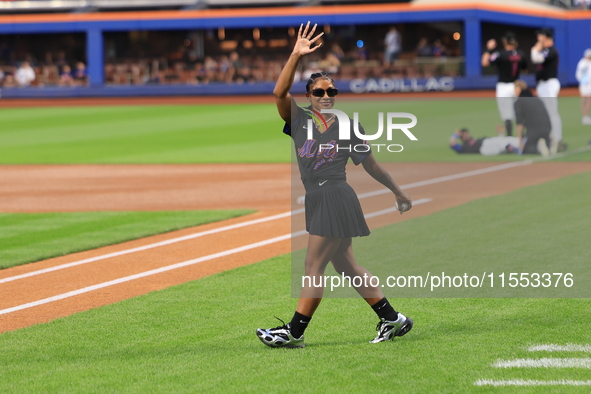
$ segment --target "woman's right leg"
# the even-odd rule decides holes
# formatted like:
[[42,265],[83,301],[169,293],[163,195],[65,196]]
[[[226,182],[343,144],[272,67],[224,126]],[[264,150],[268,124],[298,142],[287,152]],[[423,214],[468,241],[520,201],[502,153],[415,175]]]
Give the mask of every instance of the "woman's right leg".
[[323,279],[326,266],[338,249],[343,238],[326,237],[311,235],[309,236],[307,252],[305,259],[305,271],[306,279],[300,293],[300,297],[296,311],[311,318],[321,301],[324,290],[324,286],[318,286],[323,283]]
[[305,260],[305,275],[310,279],[303,281],[306,285],[302,287],[300,297],[296,311],[290,323],[286,325],[270,329],[256,329],[257,335],[262,342],[268,346],[275,347],[305,347],[304,343],[303,334],[322,299],[324,288],[323,282],[325,269],[328,263],[332,259],[343,238],[325,237],[310,235],[308,242],[308,247]]

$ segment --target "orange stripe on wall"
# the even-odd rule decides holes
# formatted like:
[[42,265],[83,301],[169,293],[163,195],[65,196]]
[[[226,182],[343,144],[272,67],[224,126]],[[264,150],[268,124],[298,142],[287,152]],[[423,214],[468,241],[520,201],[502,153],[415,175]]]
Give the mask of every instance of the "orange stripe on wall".
[[396,12],[467,10],[474,9],[498,12],[559,19],[591,19],[591,12],[585,11],[548,10],[475,2],[473,3],[452,3],[436,5],[394,4],[370,4],[335,6],[291,7],[262,8],[171,11],[102,12],[90,13],[31,14],[17,15],[0,15],[0,23],[4,24],[15,23],[50,23],[73,22],[110,21],[139,20],[161,20],[217,18],[270,17],[276,16],[364,14]]

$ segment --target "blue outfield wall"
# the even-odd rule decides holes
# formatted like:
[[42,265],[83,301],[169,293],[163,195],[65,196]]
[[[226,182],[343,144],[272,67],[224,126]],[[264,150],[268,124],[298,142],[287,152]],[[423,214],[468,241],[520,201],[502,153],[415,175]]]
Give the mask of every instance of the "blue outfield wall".
[[[481,27],[483,22],[513,25],[537,28],[545,27],[555,30],[555,44],[561,56],[559,67],[559,78],[563,86],[576,85],[575,72],[576,66],[585,49],[591,46],[591,16],[586,19],[568,18],[568,11],[563,11],[560,17],[528,15],[485,9],[425,10],[414,10],[379,12],[372,11],[346,14],[326,13],[326,7],[310,7],[298,9],[298,15],[264,15],[264,10],[253,16],[213,17],[207,14],[192,13],[192,17],[177,19],[142,19],[45,21],[32,23],[0,23],[0,34],[56,33],[81,32],[86,34],[88,70],[91,88],[51,88],[5,89],[0,92],[1,97],[62,97],[174,95],[251,94],[266,94],[271,92],[272,84],[264,83],[237,85],[214,84],[191,86],[166,85],[160,86],[124,86],[112,87],[104,85],[104,45],[103,36],[104,32],[139,30],[187,30],[216,28],[222,26],[229,28],[279,27],[298,26],[303,21],[311,20],[315,23],[337,25],[360,24],[420,23],[452,21],[464,23],[465,77],[453,78],[452,90],[471,89],[486,89],[494,87],[494,78],[482,76],[480,62],[482,52]],[[379,81],[364,81],[365,91],[403,91],[444,90],[450,87],[449,79],[444,83],[425,80],[387,80]],[[351,86],[347,81],[338,86],[345,91],[362,91],[358,83]],[[441,90],[435,87],[442,85]]]
[[[95,97],[188,96],[271,95],[275,84],[268,83],[240,84],[212,83],[204,85],[161,85],[125,86],[69,87],[21,88],[0,89],[0,98],[50,98]],[[494,89],[497,79],[494,75],[474,78],[457,78],[447,77],[412,79],[390,78],[377,78],[346,80],[337,80],[336,84],[339,89],[340,93],[351,93],[355,94],[374,93],[422,92],[439,91],[467,91],[473,89]],[[300,82],[293,85],[291,92],[295,95],[303,95],[305,91],[305,82]],[[535,82],[533,75],[527,75],[522,78],[532,86]]]

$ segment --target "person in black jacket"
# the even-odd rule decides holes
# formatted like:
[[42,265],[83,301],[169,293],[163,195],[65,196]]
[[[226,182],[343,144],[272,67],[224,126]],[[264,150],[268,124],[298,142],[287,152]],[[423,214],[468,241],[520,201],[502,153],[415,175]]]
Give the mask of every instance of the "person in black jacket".
[[497,48],[497,43],[495,39],[491,39],[487,42],[486,47],[487,51],[482,54],[481,63],[483,67],[493,65],[497,66],[499,79],[496,85],[496,90],[497,104],[501,118],[504,122],[507,136],[512,136],[512,122],[514,118],[514,113],[513,104],[515,100],[514,91],[515,88],[514,83],[520,77],[520,71],[527,68],[527,64],[526,55],[518,48],[518,43],[513,32],[507,32],[502,39],[503,49]]
[[558,77],[559,54],[554,44],[554,34],[552,30],[548,29],[540,29],[537,33],[537,42],[531,50],[531,61],[537,66],[536,77],[536,81],[537,85],[536,90],[537,96],[541,98],[548,112],[552,124],[550,153],[556,153],[563,138],[561,117],[558,108],[558,98],[561,86]]
[[[517,126],[516,129],[519,142],[520,152],[524,154],[539,154],[546,156],[549,154],[551,123],[548,113],[544,104],[539,98],[534,96],[528,88],[526,82],[518,79],[515,83],[515,93],[518,98],[514,105]],[[524,136],[524,129],[526,132]]]

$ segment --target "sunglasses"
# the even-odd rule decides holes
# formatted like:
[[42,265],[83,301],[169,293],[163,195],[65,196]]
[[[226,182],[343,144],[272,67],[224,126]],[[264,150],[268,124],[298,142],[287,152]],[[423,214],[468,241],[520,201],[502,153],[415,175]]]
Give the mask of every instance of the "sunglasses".
[[311,91],[312,96],[317,97],[324,97],[325,93],[330,97],[335,97],[338,93],[338,89],[336,88],[329,88],[325,90],[321,88],[316,88]]

